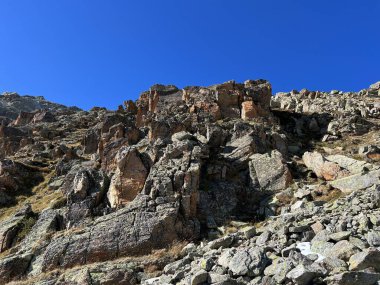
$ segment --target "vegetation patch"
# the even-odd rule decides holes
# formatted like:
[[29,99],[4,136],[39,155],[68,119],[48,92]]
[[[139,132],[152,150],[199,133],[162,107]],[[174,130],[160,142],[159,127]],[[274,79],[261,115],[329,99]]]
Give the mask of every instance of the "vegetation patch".
[[20,229],[17,234],[15,240],[16,244],[17,243],[24,239],[28,233],[29,233],[36,222],[38,218],[37,219],[37,215],[33,215],[33,216],[23,218],[21,222],[20,223]]

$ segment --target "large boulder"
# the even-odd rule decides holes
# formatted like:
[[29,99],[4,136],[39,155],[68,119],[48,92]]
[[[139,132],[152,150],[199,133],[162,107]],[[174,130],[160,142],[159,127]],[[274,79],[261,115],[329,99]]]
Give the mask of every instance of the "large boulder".
[[252,182],[253,187],[257,187],[261,190],[266,191],[280,191],[285,189],[291,184],[292,180],[292,176],[285,162],[281,153],[274,149],[271,153],[261,154],[255,154],[250,157],[249,167],[250,175]]
[[19,150],[22,145],[22,142],[29,141],[33,142],[32,138],[28,138],[28,132],[14,127],[4,125],[0,125],[0,158],[2,158],[6,156],[12,155],[18,150]]
[[17,212],[7,220],[0,222],[0,253],[10,248],[16,244],[17,240],[17,234],[25,228],[25,223],[28,219],[32,219],[33,213],[30,205],[26,205],[26,206]]
[[255,104],[260,106],[263,110],[269,110],[270,103],[272,96],[272,89],[271,85],[268,81],[261,79],[257,79],[259,80],[248,80],[244,82],[244,85],[246,92],[252,99]]
[[380,81],[377,82],[370,85],[370,89],[376,89],[374,90],[380,89]]
[[18,115],[17,119],[13,122],[14,127],[15,126],[18,126],[25,125],[31,122],[35,114],[36,113],[22,112]]
[[230,250],[221,255],[219,259],[219,263],[223,266],[227,267],[231,271],[234,276],[247,276],[252,277],[259,276],[264,270],[269,261],[266,257],[262,248],[256,247],[252,247],[250,248],[240,248],[235,251]]
[[91,217],[101,214],[99,212],[100,208],[104,208],[106,205],[104,198],[109,185],[109,179],[105,172],[101,170],[97,170],[90,167],[86,167],[80,164],[78,164],[73,166],[71,170],[66,175],[61,186],[58,191],[61,191],[66,197],[68,209],[64,216],[64,221],[67,228],[75,227],[81,225],[86,224],[86,219],[91,221]]
[[334,180],[340,177],[344,177],[347,173],[345,173],[337,163],[326,160],[320,153],[316,152],[305,152],[302,158],[306,166],[314,172],[319,178],[323,178],[327,180]]
[[327,277],[324,281],[329,285],[372,285],[378,283],[376,282],[380,280],[380,274],[378,273],[369,272],[361,271],[348,271],[342,273]]
[[354,271],[363,270],[369,268],[373,268],[378,272],[380,272],[380,251],[375,248],[370,248],[355,254],[350,257],[349,262],[350,266],[349,267],[350,270],[356,270]]

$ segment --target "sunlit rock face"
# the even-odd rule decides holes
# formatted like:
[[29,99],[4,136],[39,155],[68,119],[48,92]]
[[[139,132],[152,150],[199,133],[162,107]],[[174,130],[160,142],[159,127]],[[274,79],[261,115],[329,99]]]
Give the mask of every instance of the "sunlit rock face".
[[135,101],[127,100],[114,111],[99,107],[84,111],[48,102],[44,98],[5,93],[0,99],[0,284],[23,281],[29,284],[314,284],[374,284],[379,280],[380,212],[380,137],[380,100],[378,82],[358,92],[294,90],[273,95],[269,81],[258,79],[240,83],[232,81],[210,86],[188,86],[181,89],[173,85],[154,85]]
[[111,207],[115,207],[127,204],[129,202],[133,201],[137,195],[142,189],[145,183],[146,178],[148,174],[148,171],[142,161],[139,153],[136,149],[130,148],[121,148],[116,155],[117,168],[115,173],[112,177],[109,189],[107,195],[108,199],[110,203]]

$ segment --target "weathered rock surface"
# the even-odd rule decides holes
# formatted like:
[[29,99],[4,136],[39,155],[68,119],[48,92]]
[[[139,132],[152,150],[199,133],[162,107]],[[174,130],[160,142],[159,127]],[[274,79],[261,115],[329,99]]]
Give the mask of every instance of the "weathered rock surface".
[[275,150],[268,154],[255,154],[250,157],[250,176],[254,187],[258,186],[261,190],[274,191],[278,191],[286,189],[290,185],[292,181],[292,177],[290,172],[280,152]]
[[243,83],[231,81],[207,87],[191,86],[182,90],[173,85],[154,85],[135,102],[128,100],[114,112],[97,106],[87,112],[51,103],[41,98],[7,93],[0,97],[0,283],[53,285],[64,284],[216,284],[220,285],[287,284],[376,284],[380,279],[380,174],[379,155],[380,99],[378,82],[359,92],[295,90],[272,97],[270,83],[265,80],[248,80]]
[[139,153],[136,149],[130,148],[121,148],[116,155],[115,159],[117,164],[116,172],[113,174],[107,195],[108,199],[110,203],[111,207],[114,207],[122,205],[132,201],[142,189],[145,183],[146,178],[148,174],[148,171],[141,158]]

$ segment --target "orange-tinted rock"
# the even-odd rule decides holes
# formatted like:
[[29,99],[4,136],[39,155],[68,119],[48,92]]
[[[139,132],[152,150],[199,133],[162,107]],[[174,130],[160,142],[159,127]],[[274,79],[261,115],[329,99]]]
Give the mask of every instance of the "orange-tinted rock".
[[157,91],[155,91],[150,93],[149,102],[149,111],[153,113],[157,110],[156,109],[159,99],[159,96]]
[[331,162],[326,161],[323,165],[322,170],[321,168],[323,178],[329,181],[334,180],[343,175],[340,167],[338,164]]
[[219,107],[216,103],[198,102],[196,104],[191,107],[190,111],[191,113],[195,113],[198,111],[196,110],[201,110],[203,112],[209,113],[215,120],[219,120],[221,117],[221,112]]
[[242,103],[241,116],[242,119],[247,120],[252,119],[258,117],[268,116],[269,115],[269,111],[264,109],[259,105],[256,104],[252,101],[246,101]]
[[323,178],[326,180],[331,181],[345,176],[349,173],[342,169],[337,163],[326,160],[320,153],[316,152],[305,152],[302,158],[306,166],[314,172],[319,178]]
[[264,110],[269,110],[269,107],[271,99],[272,93],[272,89],[271,85],[268,81],[261,79],[257,80],[248,80],[244,82],[245,93],[250,97],[251,97],[254,103],[259,106]]
[[221,117],[221,113],[220,108],[216,101],[215,91],[207,88],[201,87],[186,87],[183,91],[182,95],[182,99],[189,107],[189,113],[200,114],[202,113],[211,115],[214,120],[219,120]]
[[233,81],[228,81],[228,82],[215,86],[217,102],[221,111],[222,118],[240,118],[240,104],[243,100],[244,94],[244,86],[241,84],[237,84]]
[[380,161],[380,153],[368,153],[366,156],[370,159],[374,161]]
[[131,114],[136,114],[138,109],[137,108],[136,104],[131,100],[126,100],[128,101],[124,101],[125,110],[128,112],[133,113]]
[[258,117],[258,114],[256,105],[251,101],[246,101],[242,103],[241,117],[243,120],[247,120],[252,119]]
[[13,123],[14,126],[19,126],[27,124],[31,122],[35,114],[36,113],[22,112],[21,112],[17,118]]
[[107,194],[108,199],[112,207],[124,205],[133,200],[141,190],[143,188],[148,172],[143,163],[140,156],[139,152],[134,148],[124,147],[118,152],[116,156],[117,168],[115,173],[112,178],[109,190]]
[[143,116],[143,110],[140,108],[138,108],[136,116],[136,127],[138,128],[143,126],[143,120],[144,122],[143,118],[144,114]]

